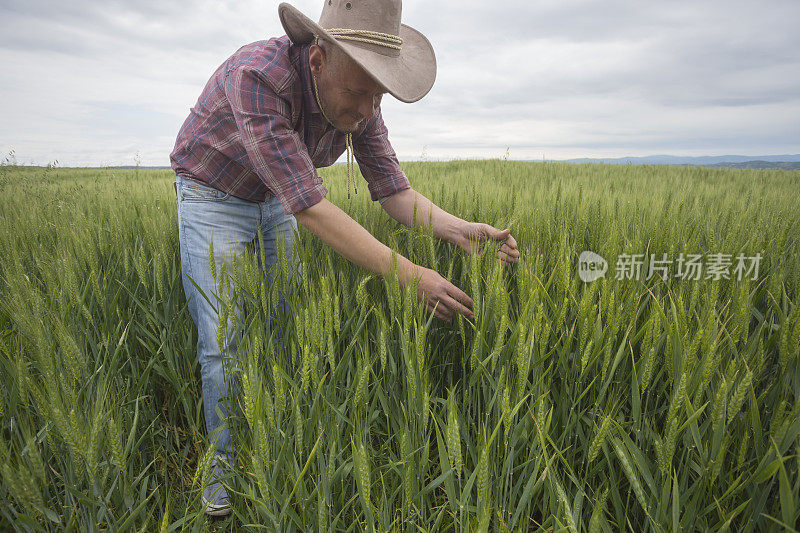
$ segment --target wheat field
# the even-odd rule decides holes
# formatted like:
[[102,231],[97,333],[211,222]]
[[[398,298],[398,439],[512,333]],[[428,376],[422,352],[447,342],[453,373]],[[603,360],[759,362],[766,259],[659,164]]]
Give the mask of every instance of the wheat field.
[[[234,471],[226,478],[234,513],[220,520],[202,514],[200,488],[209,475],[210,448],[204,425],[195,332],[181,283],[172,171],[0,166],[0,529],[23,531],[237,531],[250,528],[271,531],[792,531],[799,527],[800,511],[800,173],[786,171],[726,170],[691,167],[584,165],[487,160],[403,164],[413,186],[442,208],[462,218],[512,229],[522,256],[517,264],[501,268],[493,259],[495,244],[472,256],[420,229],[400,226],[363,192],[347,200],[344,167],[321,169],[331,200],[394,250],[450,279],[475,300],[475,321],[431,319],[417,303],[414,287],[403,290],[394,277],[378,278],[344,260],[301,226],[297,250],[303,263],[303,284],[287,294],[293,312],[272,322],[278,288],[288,289],[284,270],[270,286],[251,253],[238,258],[216,275],[235,295],[219,305],[227,317],[237,305],[245,310],[237,359],[238,407],[228,420],[239,452]],[[696,253],[709,263],[717,253],[761,258],[757,275],[746,277],[616,279],[614,258],[635,254],[676,257]],[[608,259],[610,272],[589,284],[579,278],[578,257],[588,249]],[[286,351],[276,350],[270,337],[279,325],[286,334]]]

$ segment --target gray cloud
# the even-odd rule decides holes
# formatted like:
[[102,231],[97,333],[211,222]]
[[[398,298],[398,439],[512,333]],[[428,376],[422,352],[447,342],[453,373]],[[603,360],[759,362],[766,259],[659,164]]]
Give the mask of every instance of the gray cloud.
[[[406,0],[403,7],[404,22],[422,31],[436,47],[438,68],[437,81],[428,97],[412,105],[385,98],[383,106],[393,145],[401,157],[418,157],[424,149],[432,157],[498,157],[509,147],[513,158],[641,155],[667,152],[688,154],[735,152],[746,154],[800,152],[800,38],[794,26],[800,18],[800,3],[783,0],[765,4],[737,1],[647,3],[579,1],[499,2]],[[40,163],[56,159],[65,164],[126,164],[138,150],[147,164],[166,164],[178,129],[212,71],[242,44],[284,34],[277,17],[277,3],[133,0],[104,2],[7,1],[0,8],[0,54],[5,68],[0,75],[0,149]],[[304,0],[292,3],[314,20],[320,15],[320,1]]]

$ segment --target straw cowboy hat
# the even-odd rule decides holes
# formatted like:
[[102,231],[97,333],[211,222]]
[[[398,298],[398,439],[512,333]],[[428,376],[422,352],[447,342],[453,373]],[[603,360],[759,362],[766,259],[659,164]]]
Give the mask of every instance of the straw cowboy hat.
[[418,31],[400,22],[402,6],[401,0],[325,0],[319,23],[313,22],[294,7],[286,3],[281,3],[278,8],[280,20],[289,38],[295,43],[301,44],[313,41],[318,36],[337,47],[353,60],[385,90],[401,101],[411,103],[419,100],[430,91],[436,77],[436,61],[432,45],[425,36]]

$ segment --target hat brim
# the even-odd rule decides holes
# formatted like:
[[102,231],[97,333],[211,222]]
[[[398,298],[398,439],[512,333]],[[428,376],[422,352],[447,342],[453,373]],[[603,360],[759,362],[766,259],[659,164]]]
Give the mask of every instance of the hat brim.
[[340,49],[361,67],[366,73],[394,97],[401,101],[409,103],[416,102],[426,95],[432,87],[436,76],[436,60],[432,45],[422,33],[401,23],[399,35],[403,42],[399,55],[391,56],[380,54],[350,42],[337,40],[324,29],[291,5],[284,2],[279,5],[278,10],[280,21],[292,42],[299,44],[311,42],[317,35]]

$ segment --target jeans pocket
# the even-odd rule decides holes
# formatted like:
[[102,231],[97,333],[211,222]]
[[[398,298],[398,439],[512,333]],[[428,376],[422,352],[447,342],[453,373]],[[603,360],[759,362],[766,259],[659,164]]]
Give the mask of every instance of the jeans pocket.
[[181,180],[180,195],[182,201],[224,201],[230,197],[229,193],[219,190],[194,180],[184,178]]

